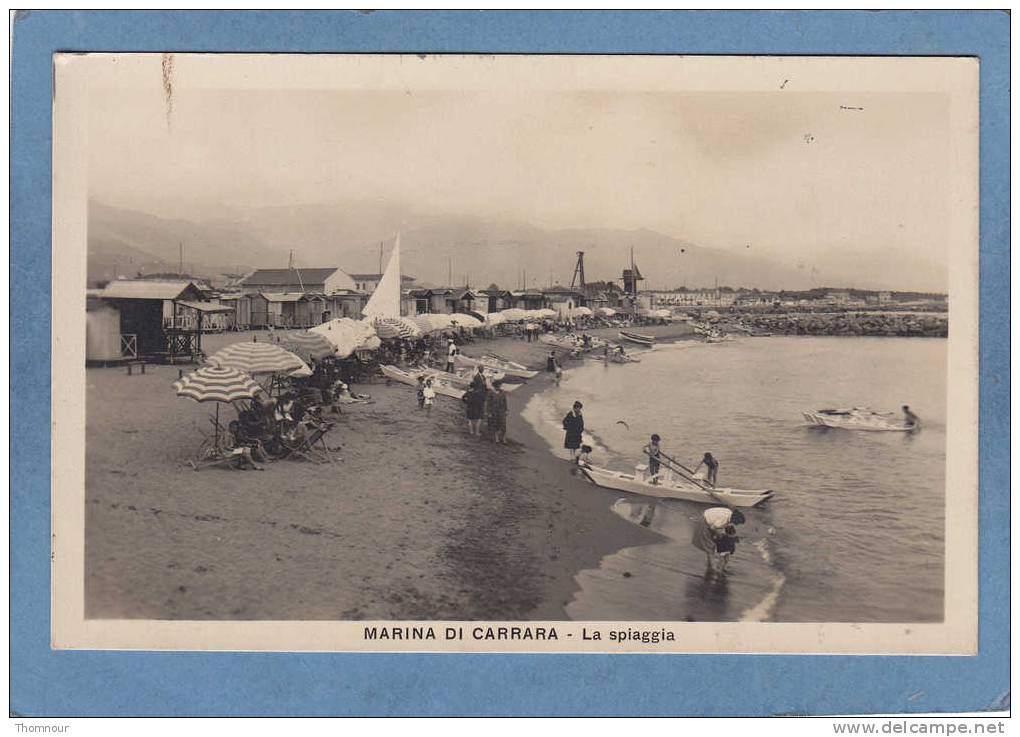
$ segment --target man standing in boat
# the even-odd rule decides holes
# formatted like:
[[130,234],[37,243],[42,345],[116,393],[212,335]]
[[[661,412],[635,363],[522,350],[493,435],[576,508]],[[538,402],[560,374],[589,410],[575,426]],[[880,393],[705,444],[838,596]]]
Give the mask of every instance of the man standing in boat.
[[580,452],[584,427],[584,422],[581,410],[583,406],[580,401],[575,401],[570,412],[564,417],[562,425],[565,432],[565,437],[564,446],[568,451],[570,455],[570,460],[576,463]]
[[658,434],[652,434],[649,443],[644,446],[643,451],[648,458],[648,467],[649,481],[654,484],[659,484],[658,475],[661,469],[661,448],[660,443],[661,439]]
[[904,416],[904,421],[905,425],[913,430],[920,429],[920,420],[918,416],[910,410],[909,405],[903,405],[902,409]]

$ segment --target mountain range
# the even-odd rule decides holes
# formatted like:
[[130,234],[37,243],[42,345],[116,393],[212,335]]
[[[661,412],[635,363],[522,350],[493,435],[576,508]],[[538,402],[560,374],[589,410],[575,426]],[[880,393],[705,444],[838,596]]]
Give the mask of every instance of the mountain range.
[[368,201],[306,205],[239,208],[227,206],[191,210],[186,216],[160,216],[94,201],[89,202],[88,275],[90,283],[118,276],[180,271],[204,277],[243,273],[259,268],[283,268],[293,259],[294,266],[337,266],[350,273],[375,273],[385,264],[394,235],[401,233],[403,273],[415,276],[420,283],[486,286],[493,282],[507,288],[522,287],[525,274],[529,288],[571,283],[577,251],[583,251],[587,281],[619,279],[633,252],[646,288],[705,287],[715,284],[776,289],[805,289],[823,285],[879,289],[918,289],[942,291],[947,280],[944,267],[883,252],[881,269],[875,269],[877,254],[845,251],[822,251],[814,262],[784,263],[746,248],[731,250],[706,247],[647,229],[630,230],[601,228],[550,229],[499,218],[429,215],[399,203]]

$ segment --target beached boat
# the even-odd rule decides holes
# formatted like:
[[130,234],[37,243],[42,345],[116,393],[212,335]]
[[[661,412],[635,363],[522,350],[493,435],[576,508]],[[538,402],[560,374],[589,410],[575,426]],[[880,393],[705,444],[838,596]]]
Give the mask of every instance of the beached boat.
[[714,487],[709,487],[675,473],[663,466],[657,477],[658,483],[652,483],[649,479],[646,465],[642,464],[635,467],[635,473],[629,474],[581,463],[581,471],[593,484],[605,488],[652,497],[674,499],[717,505],[722,504],[737,507],[754,507],[770,499],[775,493],[771,490],[748,490]]
[[705,338],[705,343],[719,343],[732,341],[735,338],[730,334],[723,334],[716,332],[708,334]]
[[850,408],[848,409],[825,409],[801,412],[806,420],[814,425],[840,429],[865,431],[910,432],[919,429],[919,424],[909,423],[902,418],[890,413],[878,413],[868,408]]
[[[459,372],[453,374],[434,368],[424,369],[427,375],[447,382],[453,385],[466,390],[472,383],[475,373],[475,369],[463,369]],[[505,373],[501,371],[494,371],[490,369],[484,369],[483,373],[489,386],[494,381],[503,381],[502,390],[509,393],[523,385],[519,383],[509,383],[505,381],[506,377]]]
[[501,371],[508,376],[526,379],[534,378],[540,372],[529,370],[520,364],[491,356],[483,356],[480,358],[475,358],[458,353],[455,358],[455,365],[464,365],[473,367],[481,365],[485,368],[497,371]]
[[416,388],[419,375],[433,380],[433,388],[437,394],[457,399],[463,398],[465,389],[455,385],[441,374],[431,373],[421,369],[409,371],[404,370],[392,365],[382,365],[381,370],[383,375],[390,379]]
[[654,344],[655,338],[656,337],[627,331],[619,330],[619,336],[620,338],[627,341],[650,347]]

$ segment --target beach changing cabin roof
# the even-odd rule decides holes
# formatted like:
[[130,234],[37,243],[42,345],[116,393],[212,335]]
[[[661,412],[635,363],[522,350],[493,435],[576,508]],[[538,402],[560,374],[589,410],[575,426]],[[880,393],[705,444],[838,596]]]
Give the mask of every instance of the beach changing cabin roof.
[[147,280],[124,280],[113,280],[95,295],[105,299],[173,300],[188,297],[201,298],[201,291],[191,281]]
[[258,269],[243,281],[244,286],[266,286],[264,287],[291,285],[297,282],[310,285],[323,283],[337,271],[339,267],[328,267],[330,268]]

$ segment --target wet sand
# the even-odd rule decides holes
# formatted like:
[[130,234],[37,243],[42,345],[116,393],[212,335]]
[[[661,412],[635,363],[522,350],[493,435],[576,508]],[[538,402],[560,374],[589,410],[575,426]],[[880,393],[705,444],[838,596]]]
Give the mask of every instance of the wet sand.
[[[347,406],[326,442],[336,449],[332,465],[289,460],[270,463],[263,472],[208,468],[195,472],[185,465],[200,443],[213,406],[176,397],[170,385],[179,375],[176,367],[150,366],[146,375],[127,376],[123,368],[89,369],[86,465],[86,616],[90,618],[343,620],[370,619],[567,619],[564,610],[577,588],[574,576],[616,550],[659,540],[656,534],[628,523],[609,510],[618,494],[595,488],[574,473],[568,461],[557,458],[519,414],[532,393],[550,385],[545,372],[509,395],[508,446],[497,446],[468,434],[461,402],[440,396],[430,416],[419,410],[411,387],[378,383],[354,387],[373,396],[372,404]],[[492,352],[540,369],[549,346],[508,337],[466,346],[468,356]],[[206,337],[206,352],[249,337],[237,333]]]

